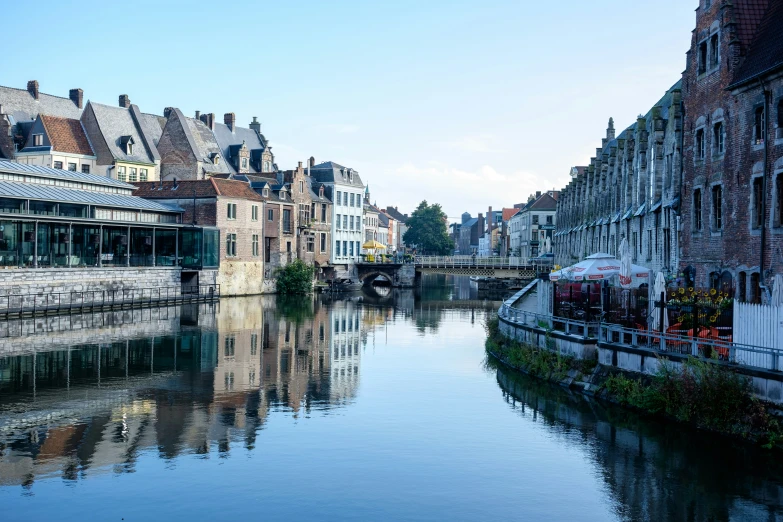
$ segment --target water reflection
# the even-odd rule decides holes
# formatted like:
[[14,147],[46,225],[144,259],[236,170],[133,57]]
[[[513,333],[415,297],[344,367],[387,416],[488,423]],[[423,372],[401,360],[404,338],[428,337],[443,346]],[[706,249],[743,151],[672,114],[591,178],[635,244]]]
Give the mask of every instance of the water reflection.
[[489,360],[490,367],[497,369],[497,380],[506,402],[526,420],[545,426],[552,436],[562,439],[564,444],[586,447],[597,472],[614,501],[614,510],[619,519],[653,521],[665,520],[702,521],[737,520],[772,521],[783,520],[783,463],[768,452],[675,425],[653,422],[632,412],[601,403],[505,369]]

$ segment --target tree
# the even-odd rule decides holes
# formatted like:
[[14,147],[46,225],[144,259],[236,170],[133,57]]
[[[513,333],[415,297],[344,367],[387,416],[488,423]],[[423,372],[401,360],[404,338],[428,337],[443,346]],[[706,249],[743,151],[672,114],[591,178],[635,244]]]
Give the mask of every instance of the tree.
[[407,245],[414,245],[420,254],[445,255],[453,253],[454,247],[454,242],[449,236],[447,226],[447,218],[439,204],[429,205],[425,199],[418,206],[406,223],[408,229],[402,238]]
[[314,266],[305,263],[298,258],[284,267],[278,268],[276,272],[277,279],[276,284],[276,289],[279,294],[309,294],[312,290],[313,277],[315,272]]

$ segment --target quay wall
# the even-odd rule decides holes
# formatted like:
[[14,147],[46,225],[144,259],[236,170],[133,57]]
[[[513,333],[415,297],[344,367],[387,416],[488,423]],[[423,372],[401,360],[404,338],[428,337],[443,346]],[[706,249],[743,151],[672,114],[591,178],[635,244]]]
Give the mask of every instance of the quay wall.
[[12,294],[33,294],[40,295],[56,293],[106,291],[113,291],[125,289],[158,288],[166,288],[179,287],[181,283],[181,269],[168,267],[92,267],[83,269],[77,268],[62,268],[10,269],[0,270],[0,296]]

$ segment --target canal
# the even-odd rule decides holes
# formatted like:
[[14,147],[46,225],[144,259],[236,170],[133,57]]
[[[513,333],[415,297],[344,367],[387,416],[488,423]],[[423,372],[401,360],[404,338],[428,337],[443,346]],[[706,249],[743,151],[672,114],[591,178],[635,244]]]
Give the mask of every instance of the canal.
[[480,300],[467,278],[430,277],[416,291],[384,288],[330,298],[280,300],[272,296],[225,299],[219,303],[0,322],[0,521],[58,520],[218,520],[255,518],[266,520],[660,520],[783,520],[783,465],[768,453],[674,425],[665,425],[499,368],[484,352],[484,320],[500,303]]

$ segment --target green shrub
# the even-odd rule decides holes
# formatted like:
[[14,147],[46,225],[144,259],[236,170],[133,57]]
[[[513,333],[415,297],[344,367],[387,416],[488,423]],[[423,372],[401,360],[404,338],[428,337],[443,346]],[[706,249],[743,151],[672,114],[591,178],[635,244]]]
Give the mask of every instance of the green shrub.
[[299,259],[297,259],[289,264],[276,270],[276,288],[278,293],[286,295],[297,294],[307,294],[311,292],[315,270],[313,266],[306,263]]

